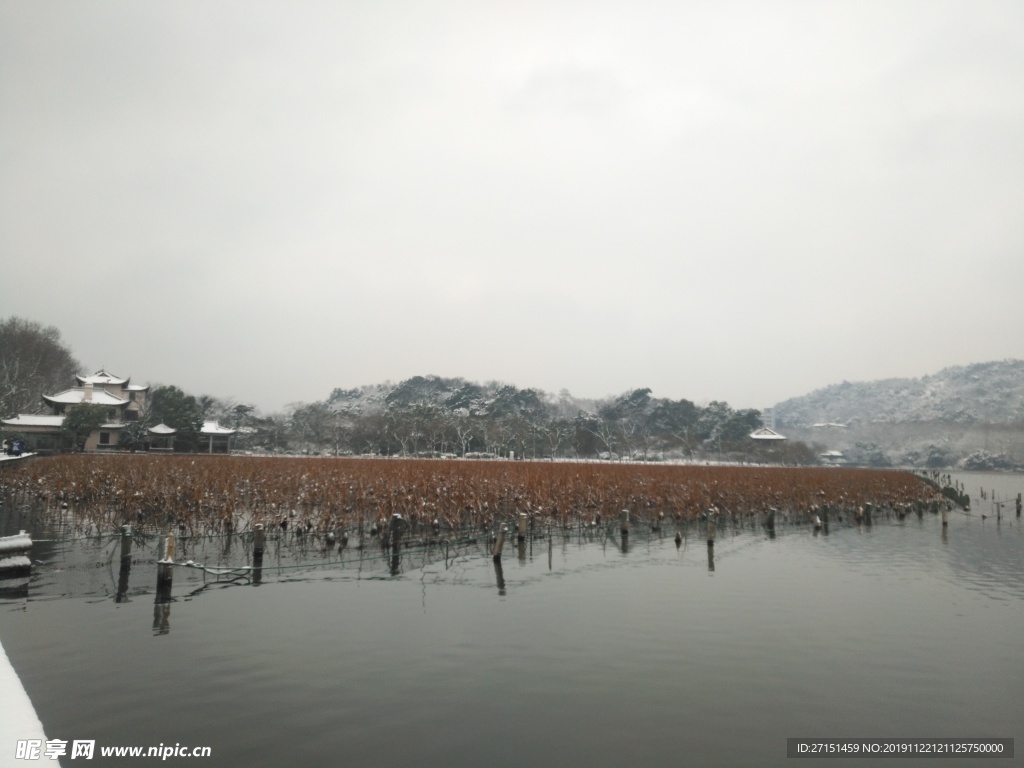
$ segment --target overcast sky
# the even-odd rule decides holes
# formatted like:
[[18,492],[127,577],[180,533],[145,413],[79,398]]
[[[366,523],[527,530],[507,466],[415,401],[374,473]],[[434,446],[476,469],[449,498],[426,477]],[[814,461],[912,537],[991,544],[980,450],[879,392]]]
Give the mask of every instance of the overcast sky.
[[332,390],[434,373],[599,398],[646,385],[657,396],[761,408],[839,381],[925,375],[950,365],[1024,356],[1024,2],[897,2],[469,1],[278,2],[0,0],[0,317],[15,315],[56,326],[84,366],[252,403],[266,411],[326,397]]

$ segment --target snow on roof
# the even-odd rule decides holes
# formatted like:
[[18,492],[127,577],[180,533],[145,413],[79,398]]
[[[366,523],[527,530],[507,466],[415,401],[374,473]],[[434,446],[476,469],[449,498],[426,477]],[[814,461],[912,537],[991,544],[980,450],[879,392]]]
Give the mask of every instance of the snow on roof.
[[759,428],[761,429],[756,430],[750,434],[750,438],[758,440],[785,440],[785,437],[771,429],[766,427]]
[[220,426],[218,422],[214,421],[204,421],[201,431],[201,435],[235,435],[237,430]]
[[77,375],[76,377],[80,383],[84,384],[88,383],[97,384],[127,384],[131,378],[123,378],[113,375],[105,369],[101,369],[90,376],[85,376]]
[[93,389],[91,400],[85,401],[85,388],[71,388],[55,395],[43,395],[43,399],[50,403],[69,404],[79,404],[87,402],[91,404],[119,406],[127,404],[129,400],[119,398],[103,389]]
[[42,415],[21,414],[11,419],[6,419],[0,420],[4,425],[12,427],[62,427],[64,419],[64,415]]
[[168,435],[175,434],[177,430],[163,423],[157,425],[148,429],[148,433],[156,435]]

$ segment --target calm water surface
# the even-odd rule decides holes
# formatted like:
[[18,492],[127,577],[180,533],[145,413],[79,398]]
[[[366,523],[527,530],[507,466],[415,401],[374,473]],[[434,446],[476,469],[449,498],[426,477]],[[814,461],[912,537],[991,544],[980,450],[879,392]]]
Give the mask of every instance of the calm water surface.
[[[0,638],[51,739],[95,739],[98,746],[179,744],[211,746],[207,766],[454,766],[787,765],[786,737],[1014,737],[1018,742],[1014,760],[914,760],[913,765],[1024,765],[1024,533],[1011,505],[1001,521],[982,517],[981,485],[1011,499],[1024,485],[1021,475],[960,475],[976,503],[971,515],[953,513],[945,536],[938,516],[878,519],[871,528],[832,523],[828,536],[800,526],[783,526],[772,540],[760,529],[721,530],[711,558],[698,529],[677,550],[671,529],[658,536],[636,530],[624,552],[619,535],[538,537],[521,553],[510,543],[498,573],[483,544],[467,544],[447,560],[439,550],[404,552],[396,576],[380,551],[328,556],[315,546],[269,548],[261,585],[204,581],[196,571],[176,570],[172,603],[156,606],[154,551],[138,547],[123,602],[119,602],[116,541],[38,544],[39,565],[26,589],[0,591]],[[243,545],[212,540],[184,543],[187,557],[209,563],[245,561]],[[151,764],[120,757],[109,765]],[[876,759],[870,765],[907,764]]]

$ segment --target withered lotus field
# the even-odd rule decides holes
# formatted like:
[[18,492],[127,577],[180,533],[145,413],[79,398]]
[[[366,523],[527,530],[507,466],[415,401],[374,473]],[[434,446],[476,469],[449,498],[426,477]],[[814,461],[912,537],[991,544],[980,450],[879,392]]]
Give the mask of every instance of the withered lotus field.
[[112,532],[121,524],[157,529],[173,523],[195,534],[215,530],[247,531],[256,523],[301,525],[312,531],[339,531],[388,522],[396,512],[413,524],[449,529],[480,528],[515,519],[521,512],[544,524],[565,526],[615,519],[623,509],[638,521],[686,522],[715,507],[720,515],[738,518],[776,508],[798,519],[820,509],[851,512],[866,504],[890,507],[935,500],[935,488],[908,471],[841,468],[805,468],[578,462],[551,462],[360,458],[301,458],[177,455],[62,455],[42,458],[0,475],[0,490],[15,502],[31,505],[35,515],[56,518],[75,529],[86,525],[98,532]]

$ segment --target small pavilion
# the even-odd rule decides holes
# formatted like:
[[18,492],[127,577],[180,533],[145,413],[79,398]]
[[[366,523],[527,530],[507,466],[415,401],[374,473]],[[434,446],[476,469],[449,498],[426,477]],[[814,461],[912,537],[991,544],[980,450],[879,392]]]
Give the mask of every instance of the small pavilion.
[[174,436],[177,432],[177,430],[161,422],[161,423],[148,429],[149,441],[149,450],[154,451],[161,451],[172,452],[174,448]]
[[779,442],[788,439],[784,436],[767,427],[762,427],[749,434],[752,439],[768,443]]
[[207,452],[211,454],[216,453],[230,454],[231,450],[231,440],[238,430],[220,426],[218,422],[214,421],[205,421],[200,432],[201,437],[206,443]]

